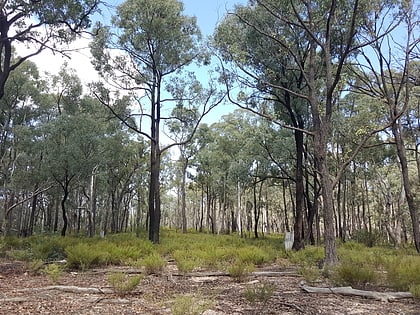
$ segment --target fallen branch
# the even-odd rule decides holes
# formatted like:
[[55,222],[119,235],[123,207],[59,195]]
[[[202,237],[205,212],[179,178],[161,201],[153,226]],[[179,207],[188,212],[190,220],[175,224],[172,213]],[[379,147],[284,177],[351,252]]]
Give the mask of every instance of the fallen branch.
[[293,271],[256,271],[251,273],[253,274],[251,275],[258,276],[274,277],[287,276],[295,277],[302,276]]
[[336,294],[348,296],[358,296],[378,300],[385,302],[391,302],[400,299],[413,298],[412,294],[409,292],[383,292],[369,291],[354,289],[351,287],[335,287],[329,288],[313,287],[301,285],[301,289],[306,292],[309,293],[332,294]]
[[64,292],[75,293],[79,293],[98,294],[110,294],[115,292],[113,290],[104,288],[105,289],[90,287],[83,287],[71,286],[57,285],[53,285],[51,286],[42,287],[36,288],[30,288],[19,290],[22,292],[36,292],[52,290],[56,290]]
[[0,304],[4,303],[8,303],[27,302],[33,301],[35,299],[28,297],[12,297],[8,298],[1,298],[0,300]]
[[[216,277],[229,276],[231,275],[227,272],[222,272],[218,271],[212,272],[206,271],[208,272],[197,272],[185,273],[175,272],[170,275],[174,276],[195,277]],[[301,276],[296,273],[297,272],[291,271],[285,271],[281,272],[273,271],[256,271],[251,273],[251,275],[256,276],[276,277],[285,276]]]

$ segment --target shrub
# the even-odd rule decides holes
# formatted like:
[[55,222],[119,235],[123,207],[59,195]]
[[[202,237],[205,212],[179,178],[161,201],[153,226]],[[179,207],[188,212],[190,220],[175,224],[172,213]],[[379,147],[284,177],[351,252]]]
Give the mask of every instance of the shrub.
[[317,280],[320,277],[321,273],[319,268],[318,267],[310,266],[302,266],[298,268],[298,273],[303,276],[304,279],[308,282],[313,282]]
[[412,294],[415,299],[420,299],[420,284],[415,284],[417,285],[411,285],[409,289],[410,293]]
[[174,257],[178,270],[182,273],[187,273],[193,271],[198,265],[197,258],[192,256],[188,251],[176,250],[173,254],[173,259]]
[[402,256],[400,255],[389,258],[386,266],[387,272],[387,276],[389,283],[393,288],[397,290],[408,291],[412,287],[416,288],[416,286],[420,285],[420,256]]
[[255,265],[261,265],[269,261],[268,255],[261,249],[257,247],[253,246],[249,246],[238,249],[236,255],[237,259],[248,265],[252,264]]
[[256,303],[260,302],[265,304],[273,295],[275,291],[275,285],[271,283],[267,282],[263,282],[263,283],[256,285],[252,286],[248,286],[244,292],[244,296],[248,301],[252,303]]
[[44,261],[40,259],[36,259],[29,262],[29,268],[31,273],[35,275],[39,274],[42,270],[44,266]]
[[291,262],[300,266],[318,266],[319,262],[323,260],[324,258],[324,249],[319,247],[311,246],[307,246],[307,247],[301,250],[297,251],[293,251],[289,252],[289,258]]
[[100,264],[100,262],[105,260],[104,258],[104,254],[92,246],[84,243],[79,243],[66,249],[67,259],[67,263],[69,268],[81,269],[83,272],[92,266]]
[[243,281],[255,270],[255,266],[251,264],[238,260],[230,265],[227,270],[230,276],[237,280],[238,281]]
[[64,245],[60,241],[55,238],[51,237],[43,237],[35,240],[32,244],[32,248],[33,254],[35,259],[41,259],[45,261],[50,261],[63,260],[66,256]]
[[356,242],[361,243],[367,246],[368,247],[373,247],[380,244],[383,239],[383,237],[382,233],[378,230],[372,230],[370,231],[366,229],[360,229],[362,230],[355,231],[352,236],[352,237]]
[[361,263],[354,262],[343,262],[332,271],[332,275],[331,279],[335,284],[340,285],[355,285],[359,286],[361,285],[365,285],[369,283],[375,283],[377,280],[377,275],[375,270],[372,265]]
[[146,275],[147,274],[156,274],[161,272],[165,266],[167,262],[156,252],[149,255],[143,259],[141,264],[144,266]]
[[134,276],[129,276],[121,272],[116,272],[109,275],[108,280],[111,285],[116,293],[119,295],[125,295],[134,290],[139,284],[142,278],[140,275]]
[[173,315],[197,315],[201,314],[207,310],[211,308],[213,303],[210,301],[201,299],[201,298],[190,295],[178,295],[173,302],[171,309]]
[[44,268],[44,272],[47,274],[50,279],[54,284],[58,283],[60,277],[61,277],[63,269],[57,264],[53,263],[48,265]]

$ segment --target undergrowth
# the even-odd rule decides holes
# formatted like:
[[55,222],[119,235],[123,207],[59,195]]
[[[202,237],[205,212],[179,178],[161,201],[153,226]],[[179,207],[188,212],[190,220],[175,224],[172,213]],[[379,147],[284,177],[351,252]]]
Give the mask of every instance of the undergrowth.
[[339,265],[327,270],[323,266],[324,251],[323,247],[309,246],[299,252],[283,250],[283,237],[276,235],[270,235],[259,239],[241,238],[237,234],[225,235],[215,235],[193,232],[185,234],[171,230],[162,230],[160,244],[153,244],[144,238],[137,237],[133,234],[108,235],[104,238],[97,237],[91,238],[69,236],[65,237],[53,236],[33,236],[28,238],[6,237],[0,238],[0,256],[29,262],[28,266],[33,273],[43,272],[49,274],[52,281],[58,281],[61,270],[42,270],[43,266],[60,262],[63,271],[70,269],[87,270],[98,266],[115,265],[130,265],[144,268],[146,274],[161,273],[169,260],[174,261],[180,273],[187,273],[197,270],[226,270],[235,280],[242,281],[258,266],[273,263],[280,263],[283,268],[295,266],[304,279],[310,282],[326,276],[330,278],[334,284],[361,287],[380,285],[396,290],[405,291],[410,290],[415,297],[420,297],[420,257],[412,247],[395,250],[389,247],[367,245],[353,241],[338,244]]

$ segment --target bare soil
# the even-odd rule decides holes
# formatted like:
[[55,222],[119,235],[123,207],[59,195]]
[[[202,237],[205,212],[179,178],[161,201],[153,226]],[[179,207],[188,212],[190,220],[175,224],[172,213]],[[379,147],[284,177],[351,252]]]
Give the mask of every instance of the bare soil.
[[[82,272],[66,272],[60,277],[59,286],[54,286],[47,275],[33,274],[25,263],[2,259],[0,263],[0,314],[43,314],[78,314],[124,315],[139,314],[172,314],[171,308],[177,296],[189,293],[212,302],[210,307],[203,315],[242,314],[248,315],[255,314],[399,314],[420,314],[420,302],[410,298],[387,303],[369,299],[329,294],[311,294],[303,292],[298,285],[304,280],[299,276],[274,265],[258,269],[258,271],[275,271],[282,272],[275,276],[258,273],[240,283],[223,274],[198,273],[194,275],[180,276],[174,264],[169,264],[162,274],[145,276],[138,287],[133,291],[123,296],[113,293],[107,278],[110,273],[119,270],[134,274],[138,271],[125,267],[110,267]],[[275,292],[266,303],[248,301],[243,293],[251,287],[264,283],[274,284]],[[98,288],[97,292],[78,291],[77,288]],[[328,286],[327,281],[315,284],[321,286]]]

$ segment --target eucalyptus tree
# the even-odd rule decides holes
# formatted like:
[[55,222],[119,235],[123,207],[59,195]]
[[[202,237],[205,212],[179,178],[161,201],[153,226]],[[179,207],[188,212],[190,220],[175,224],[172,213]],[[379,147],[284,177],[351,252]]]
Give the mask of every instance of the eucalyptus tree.
[[181,224],[183,233],[187,233],[186,195],[186,190],[187,170],[191,160],[197,152],[197,145],[193,141],[185,142],[194,134],[194,130],[197,125],[198,114],[194,107],[191,109],[186,109],[182,106],[178,106],[173,109],[173,116],[178,117],[180,121],[175,121],[169,124],[169,128],[171,135],[175,142],[180,143],[179,147],[179,158],[181,177],[180,191],[181,199],[180,209],[182,222]]
[[[203,126],[196,135],[198,150],[192,164],[195,169],[195,180],[205,193],[210,227],[213,232],[220,231],[225,232],[229,230],[243,234],[245,230],[258,238],[261,227],[268,223],[269,219],[262,222],[268,210],[268,197],[262,192],[267,192],[270,185],[274,185],[281,175],[274,164],[281,154],[287,155],[287,149],[274,151],[271,142],[279,143],[269,135],[271,129],[267,127],[267,123],[243,110],[239,109],[230,114],[223,116],[222,121],[208,126]],[[219,215],[215,210],[219,205]]]
[[[128,132],[116,129],[103,140],[101,147],[101,160],[98,166],[98,179],[102,184],[103,189],[102,198],[105,202],[105,208],[102,214],[101,230],[105,232],[109,230],[113,233],[122,232],[128,216],[128,208],[124,206],[124,201],[126,197],[135,195],[138,197],[138,192],[144,184],[144,176],[147,152],[148,148],[144,142],[135,140],[129,138],[134,136]],[[130,206],[136,206],[133,202]],[[141,170],[143,174],[139,174]]]
[[[91,25],[91,16],[99,10],[100,0],[68,0],[64,1],[52,0],[43,1],[29,0],[2,0],[0,3],[0,54],[1,58],[0,67],[0,99],[4,96],[6,82],[11,72],[19,66],[26,60],[40,53],[45,50],[49,50],[66,55],[66,45],[70,43]],[[31,48],[25,55],[19,56],[19,58],[13,58],[14,45],[18,43],[22,43]]]
[[[420,43],[418,35],[420,31],[419,27],[420,17],[418,13],[419,4],[414,1],[395,2],[389,9],[389,14],[380,10],[374,11],[375,18],[370,23],[366,23],[366,40],[371,43],[368,49],[361,50],[362,59],[359,64],[358,82],[353,85],[358,91],[381,101],[388,112],[386,120],[387,125],[392,135],[392,141],[395,143],[405,195],[411,218],[414,242],[416,249],[420,254],[420,227],[418,209],[418,205],[409,172],[409,157],[404,129],[408,126],[407,115],[410,111],[410,106],[419,102],[414,92],[418,82],[415,78],[413,63],[419,61]],[[415,143],[412,152],[417,150]]]
[[[45,116],[43,121],[36,126],[36,133],[34,133],[34,139],[38,144],[39,151],[42,155],[42,175],[54,181],[61,189],[61,200],[62,226],[61,235],[65,236],[68,226],[68,212],[67,208],[70,195],[72,190],[76,189],[76,185],[87,181],[96,165],[100,163],[100,143],[107,131],[104,117],[95,117],[93,99],[83,95],[82,84],[74,71],[63,66],[58,75],[50,77],[50,84],[45,96],[40,100],[44,103],[42,107]],[[97,100],[95,106],[99,106]],[[75,208],[81,206],[76,204]]]
[[[335,264],[338,260],[336,250],[334,224],[333,190],[345,167],[358,150],[351,152],[348,159],[336,173],[335,180],[331,173],[329,149],[335,106],[341,95],[346,65],[354,58],[357,50],[370,42],[363,38],[363,25],[370,22],[373,17],[370,11],[378,4],[365,1],[290,1],[256,0],[250,2],[248,7],[237,7],[233,15],[228,17],[227,25],[237,31],[250,30],[245,36],[239,37],[239,41],[221,39],[221,45],[227,54],[227,60],[232,61],[237,68],[222,76],[231,88],[232,82],[238,81],[237,71],[245,84],[244,92],[249,92],[250,88],[264,92],[268,99],[274,102],[276,98],[271,91],[282,91],[280,100],[284,101],[284,97],[291,97],[304,106],[294,107],[294,111],[302,110],[302,119],[308,112],[310,124],[304,125],[304,129],[291,125],[292,129],[301,130],[313,138],[313,153],[316,172],[319,176],[322,196],[325,244],[325,264]],[[246,94],[234,102],[247,107],[264,116],[263,108],[249,106],[240,101],[249,99]],[[274,51],[276,54],[250,54],[256,46],[260,51]],[[361,138],[359,149],[371,136],[372,131]],[[246,43],[256,43],[249,49],[243,49],[244,38]],[[288,80],[293,80],[294,85],[287,85]],[[280,121],[285,125],[291,121]]]
[[[2,194],[4,199],[4,209],[2,209],[2,222],[4,234],[7,234],[10,227],[11,212],[19,205],[31,199],[28,195],[32,194],[35,199],[38,193],[42,188],[42,184],[22,174],[27,172],[36,164],[29,160],[31,156],[26,147],[31,145],[28,134],[33,127],[38,117],[38,112],[34,103],[39,97],[42,87],[36,66],[32,63],[27,61],[17,70],[11,74],[7,83],[5,93],[0,102],[0,167]],[[21,213],[21,217],[25,217]]]
[[[93,63],[104,79],[118,87],[120,91],[125,91],[126,109],[121,111],[122,100],[112,100],[112,94],[103,89],[103,85],[96,85],[95,94],[126,126],[149,140],[150,144],[150,175],[148,204],[149,208],[149,239],[155,243],[159,243],[159,235],[161,215],[160,182],[160,174],[162,153],[178,143],[162,146],[162,130],[164,122],[180,118],[171,116],[171,109],[178,103],[182,103],[183,99],[171,90],[178,78],[183,77],[183,70],[195,61],[201,60],[203,51],[200,45],[200,32],[197,26],[195,18],[183,15],[183,4],[176,0],[127,0],[118,7],[110,26],[97,26],[98,35],[91,47],[94,58]],[[201,106],[199,118],[206,113],[211,106],[218,103],[220,99],[212,99],[214,88],[210,88],[206,90],[205,104],[200,103],[202,99],[198,92],[189,94],[196,99],[196,104]],[[191,81],[185,82],[184,90],[193,89],[200,83],[192,76]],[[189,103],[181,105],[187,107]]]

